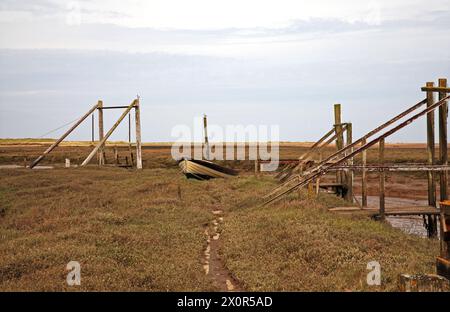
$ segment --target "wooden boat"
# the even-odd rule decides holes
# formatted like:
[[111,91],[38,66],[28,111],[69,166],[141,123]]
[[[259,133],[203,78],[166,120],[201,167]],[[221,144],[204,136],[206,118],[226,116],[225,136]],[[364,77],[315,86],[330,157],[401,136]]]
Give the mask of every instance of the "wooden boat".
[[179,165],[183,172],[187,178],[193,178],[201,180],[208,180],[212,178],[226,178],[239,175],[237,171],[229,168],[223,167],[210,161],[205,160],[193,159],[189,159],[185,158],[179,161]]

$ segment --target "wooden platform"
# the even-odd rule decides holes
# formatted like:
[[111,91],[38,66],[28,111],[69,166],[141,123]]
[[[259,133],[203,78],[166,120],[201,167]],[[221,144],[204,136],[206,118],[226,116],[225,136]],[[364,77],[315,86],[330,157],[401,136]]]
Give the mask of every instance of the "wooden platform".
[[[431,206],[406,206],[404,207],[386,207],[385,212],[385,216],[403,216],[426,215],[439,215],[439,209]],[[331,212],[345,214],[351,214],[355,213],[367,214],[373,216],[379,215],[379,208],[364,208],[362,209],[358,207],[337,207],[335,208],[330,208],[329,211]]]

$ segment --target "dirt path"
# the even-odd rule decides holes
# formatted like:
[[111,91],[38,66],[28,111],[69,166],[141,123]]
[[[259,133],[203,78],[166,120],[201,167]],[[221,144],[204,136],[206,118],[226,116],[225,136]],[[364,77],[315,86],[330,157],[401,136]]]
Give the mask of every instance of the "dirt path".
[[224,222],[222,210],[214,210],[212,213],[214,217],[212,224],[205,229],[205,231],[207,246],[204,252],[205,259],[204,260],[204,266],[205,274],[210,276],[218,287],[220,291],[241,291],[242,289],[237,280],[235,280],[231,273],[226,267],[220,254],[221,244],[220,237],[221,233],[220,228],[220,224]]

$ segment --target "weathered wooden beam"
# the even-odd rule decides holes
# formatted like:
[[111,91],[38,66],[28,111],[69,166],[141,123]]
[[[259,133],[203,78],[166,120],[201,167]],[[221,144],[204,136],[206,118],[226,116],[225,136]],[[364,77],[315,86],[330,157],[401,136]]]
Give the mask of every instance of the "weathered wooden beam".
[[[427,157],[429,165],[435,165],[435,140],[434,111],[432,111],[427,114]],[[428,182],[428,204],[431,206],[436,206],[436,185],[433,172],[430,170],[427,174]],[[427,108],[434,104],[434,94],[430,90],[427,94]],[[427,82],[426,85],[428,87],[433,87],[435,83],[431,82]]]
[[142,161],[142,154],[141,133],[140,112],[140,105],[139,98],[135,100],[135,124],[136,148],[136,167],[139,171],[143,168]]
[[[381,219],[385,219],[385,172],[381,171],[379,175],[379,189],[380,187],[379,194],[379,214],[381,218]],[[379,161],[382,165],[384,163],[385,147],[385,140],[383,137],[379,142]]]
[[[344,147],[343,132],[342,122],[341,115],[341,104],[335,104],[334,107],[334,124],[336,136],[336,147],[338,151],[342,149]],[[342,172],[336,172],[336,182],[341,183],[343,182],[343,176]]]
[[[367,207],[367,172],[366,168],[367,160],[367,152],[368,151],[364,150],[362,152],[362,204],[361,202],[362,207]],[[361,146],[364,146],[366,143],[366,139],[363,139],[361,142]]]
[[346,165],[341,165],[330,168],[329,171],[334,171],[346,169],[355,171],[378,172],[384,171],[389,172],[416,172],[431,171],[435,172],[444,171],[450,171],[450,165],[428,165],[414,164],[408,165],[404,164],[400,165],[392,164],[390,165]]
[[45,152],[41,155],[30,164],[30,169],[31,169],[37,165],[47,155],[55,148],[75,129],[91,114],[97,109],[97,104],[96,104],[84,115],[68,130],[56,141],[48,148],[44,151]]
[[125,109],[129,107],[127,106],[103,106],[98,108],[100,109],[98,110],[114,109]]
[[[445,100],[445,103],[439,107],[439,151],[440,164],[444,165],[448,164],[448,152],[447,131],[448,105]],[[448,183],[448,172],[440,172],[440,200],[443,201],[448,199],[448,189],[447,191]],[[443,88],[447,88],[447,79],[441,78],[439,81],[439,87]],[[439,100],[443,100],[446,96],[446,92],[439,92]]]
[[445,86],[437,86],[439,87],[430,86],[426,85],[426,87],[422,87],[421,90],[427,92],[435,92],[446,93],[450,93],[450,88],[449,88]]
[[[353,185],[354,175],[353,171],[346,170],[346,180],[347,187],[346,200],[352,202],[353,202]],[[352,123],[347,123],[346,128],[346,144],[347,146],[351,144],[352,144]],[[353,165],[353,157],[351,157],[348,162],[349,165]],[[353,150],[353,148],[350,148],[349,152],[351,153]]]
[[[103,106],[103,101],[99,100],[98,103],[98,115],[99,123],[98,121],[99,131],[99,141],[101,141],[104,137],[104,127],[103,110],[101,109]],[[105,159],[104,144],[100,146],[98,153],[98,160],[99,166],[103,166],[105,163]]]
[[107,140],[118,126],[128,113],[136,104],[138,100],[134,100],[132,104],[129,105],[116,122],[103,138],[99,142],[84,161],[81,165],[83,167],[87,165],[91,160],[97,152],[98,152],[102,145],[104,145]]

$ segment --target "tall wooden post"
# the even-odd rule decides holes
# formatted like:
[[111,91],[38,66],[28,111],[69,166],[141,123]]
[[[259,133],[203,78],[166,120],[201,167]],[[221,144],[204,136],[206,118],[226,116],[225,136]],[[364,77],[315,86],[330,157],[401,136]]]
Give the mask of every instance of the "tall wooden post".
[[91,141],[93,145],[95,137],[94,131],[94,129],[95,119],[94,114],[92,114],[91,117]]
[[131,144],[131,115],[129,112],[128,117],[128,142],[130,146]]
[[[103,110],[103,101],[99,100],[98,103],[98,113],[99,137],[99,141],[102,141],[104,137],[104,129]],[[104,165],[105,164],[105,160],[104,145],[103,145],[99,147],[98,156],[98,161],[100,166]]]
[[[367,150],[363,150],[365,151],[362,151],[362,181],[361,185],[362,189],[362,207],[367,207],[367,172],[366,168],[367,158]],[[366,139],[362,139],[361,143],[361,147],[362,146],[366,144]]]
[[[353,182],[354,174],[353,169],[349,169],[347,173],[347,189],[346,200],[353,202]],[[351,144],[352,144],[352,123],[347,123],[346,128],[346,144],[347,146]],[[349,165],[353,165],[353,157],[349,159]],[[350,148],[349,153],[353,153],[353,148]]]
[[210,160],[210,155],[209,144],[207,128],[207,117],[205,113],[203,117],[204,135],[205,151],[205,155],[207,160]]
[[139,97],[135,102],[135,124],[136,130],[135,128],[136,134],[136,168],[138,169],[142,169],[142,156],[141,139],[141,135],[140,114],[140,106]]
[[[430,111],[427,115],[427,157],[429,165],[435,165],[435,136],[434,111]],[[436,185],[434,177],[434,171],[427,171],[428,181],[428,205],[431,206],[436,207]],[[427,98],[427,107],[428,107],[434,104],[434,95],[432,91],[428,91],[426,94]],[[431,82],[427,82],[426,85],[428,87],[433,87],[435,83]]]
[[[448,164],[448,155],[447,128],[448,108],[448,104],[446,103],[439,107],[439,154],[440,162],[443,166]],[[443,201],[448,199],[448,193],[447,189],[448,183],[448,171],[440,171],[440,200]],[[439,81],[439,87],[447,87],[447,79],[441,78]],[[441,100],[448,95],[444,92],[439,92],[439,100]]]
[[[381,219],[385,219],[385,172],[383,169],[380,173],[380,184],[379,205],[379,211]],[[381,166],[384,162],[384,158],[385,142],[384,138],[379,141],[379,162]]]
[[[336,135],[336,146],[337,150],[339,150],[343,148],[343,136],[341,114],[341,104],[335,104],[334,107],[334,124]],[[343,181],[342,174],[341,170],[336,173],[336,182],[338,183],[342,183]]]

